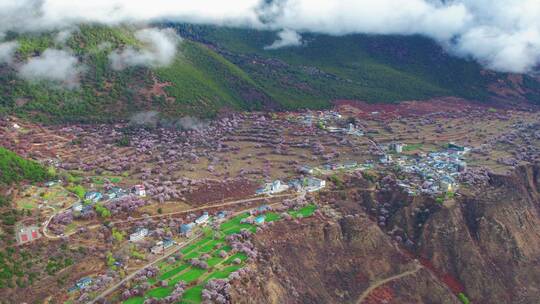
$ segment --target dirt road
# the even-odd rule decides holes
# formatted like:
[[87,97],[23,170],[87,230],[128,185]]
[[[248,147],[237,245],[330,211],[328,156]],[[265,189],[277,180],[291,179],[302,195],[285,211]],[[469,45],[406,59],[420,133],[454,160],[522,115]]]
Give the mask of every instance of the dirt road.
[[392,276],[388,278],[374,282],[372,285],[361,294],[356,303],[356,304],[360,304],[369,296],[372,291],[381,286],[389,282],[414,274],[424,267],[416,261],[415,268],[415,269],[407,271],[404,272],[397,275]]

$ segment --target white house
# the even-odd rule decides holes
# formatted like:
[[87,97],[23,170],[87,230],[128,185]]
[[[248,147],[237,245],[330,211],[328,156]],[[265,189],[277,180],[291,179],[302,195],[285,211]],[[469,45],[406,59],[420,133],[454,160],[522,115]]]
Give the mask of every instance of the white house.
[[78,212],[82,212],[83,208],[83,205],[79,202],[77,203],[76,203],[72,206],[72,210]]
[[207,223],[209,220],[209,216],[208,212],[204,212],[200,217],[195,220],[195,222],[197,225],[201,225]]
[[163,252],[174,244],[172,240],[169,240],[167,239],[163,241],[158,241],[151,249],[151,253],[155,254],[159,254],[163,253]]
[[130,235],[130,240],[131,242],[135,242],[139,241],[143,239],[148,235],[149,231],[147,228],[140,228],[135,232]]
[[390,163],[392,162],[392,158],[391,155],[387,154],[386,154],[380,158],[380,162],[384,164]]
[[271,183],[268,183],[264,185],[265,186],[261,188],[256,191],[257,194],[274,194],[279,193],[285,191],[289,189],[289,185],[285,184],[283,184],[280,180],[276,180]]
[[390,149],[395,152],[398,153],[402,153],[403,151],[403,147],[405,146],[401,143],[393,143],[390,145]]
[[140,197],[146,197],[146,193],[145,186],[143,185],[135,185],[132,191],[134,194]]
[[272,184],[270,193],[274,194],[275,193],[279,193],[288,190],[289,186],[286,184],[281,184],[283,183],[279,180],[275,180]]
[[299,172],[305,174],[312,174],[314,173],[314,169],[312,167],[305,165],[301,167],[300,166]]
[[311,178],[307,178],[306,185],[305,189],[306,189],[307,192],[314,192],[318,191],[322,189],[326,186],[326,182],[327,181],[316,178],[309,177]]

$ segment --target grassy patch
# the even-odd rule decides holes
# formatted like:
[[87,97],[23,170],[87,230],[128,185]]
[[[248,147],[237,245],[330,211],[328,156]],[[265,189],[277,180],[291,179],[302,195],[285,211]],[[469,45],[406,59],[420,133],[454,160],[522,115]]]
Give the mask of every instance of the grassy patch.
[[166,272],[159,277],[160,280],[166,280],[174,276],[188,268],[190,266],[187,264],[183,264],[171,270]]
[[313,214],[317,208],[317,206],[313,204],[310,204],[298,210],[293,210],[288,213],[294,217],[308,217],[312,215],[314,215]]
[[172,292],[172,288],[166,287],[159,287],[149,291],[144,295],[147,297],[151,297],[159,299],[167,296]]
[[419,143],[415,144],[408,144],[403,147],[403,151],[406,152],[414,151],[419,150],[423,148],[423,144]]
[[202,269],[198,268],[191,268],[191,269],[184,273],[178,276],[178,281],[182,280],[188,283],[192,282],[196,280],[206,272],[207,270]]
[[222,224],[221,223],[220,229],[223,231],[233,228],[239,225],[242,219],[249,217],[249,215],[248,213],[244,213]]
[[183,296],[181,304],[182,303],[201,303],[202,301],[202,294],[203,286],[199,285],[186,290]]
[[276,221],[282,218],[281,217],[279,214],[272,212],[270,212],[265,214],[266,216],[265,221],[267,222],[271,222]]
[[123,304],[143,304],[145,300],[144,298],[139,296],[140,297],[133,297],[123,302]]
[[234,259],[239,258],[243,263],[246,259],[247,261],[247,255],[243,253],[236,253],[225,260],[224,264],[232,264],[233,260],[236,260]]

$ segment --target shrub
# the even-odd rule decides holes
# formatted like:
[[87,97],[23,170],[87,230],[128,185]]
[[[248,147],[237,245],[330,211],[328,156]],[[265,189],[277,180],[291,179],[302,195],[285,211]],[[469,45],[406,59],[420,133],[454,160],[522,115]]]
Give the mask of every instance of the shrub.
[[459,300],[464,304],[468,304],[472,303],[470,301],[464,293],[459,293],[458,296]]

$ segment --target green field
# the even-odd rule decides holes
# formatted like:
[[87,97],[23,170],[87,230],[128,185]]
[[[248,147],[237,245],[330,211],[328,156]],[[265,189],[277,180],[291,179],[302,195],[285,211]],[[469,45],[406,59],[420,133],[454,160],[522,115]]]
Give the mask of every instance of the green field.
[[403,151],[406,152],[414,151],[419,150],[423,148],[423,144],[419,143],[415,144],[408,144],[403,147]]
[[[204,234],[202,238],[180,250],[184,255],[182,259],[171,264],[164,262],[159,264],[160,273],[157,278],[149,279],[148,282],[155,287],[150,290],[142,297],[135,297],[123,302],[125,304],[134,304],[143,303],[145,299],[152,297],[157,298],[162,298],[168,296],[178,282],[183,281],[188,284],[188,288],[181,303],[192,304],[202,302],[201,291],[208,280],[228,278],[231,273],[244,267],[248,258],[246,254],[239,252],[233,254],[225,258],[219,256],[220,251],[230,252],[233,249],[226,243],[225,236],[239,232],[243,229],[247,229],[253,232],[256,232],[256,226],[244,223],[241,223],[242,219],[249,217],[249,213],[244,213],[233,218],[221,224],[219,236],[211,231],[209,227],[203,228]],[[290,214],[295,217],[307,217],[312,215],[315,211],[317,207],[312,204],[295,211],[290,211]],[[209,254],[211,258],[207,259],[208,269],[201,269],[190,265],[189,261],[193,258],[199,258],[204,254]],[[266,214],[266,221],[276,221],[280,219],[280,215],[270,212]],[[166,279],[169,287],[158,287],[159,282]],[[234,259],[240,259],[240,264],[235,264]]]
[[143,297],[137,296],[139,297],[134,297],[127,300],[122,303],[126,304],[143,304],[145,299]]
[[312,204],[310,204],[298,210],[294,210],[289,212],[293,217],[308,217],[312,215],[314,215],[313,214],[317,208],[316,205]]

